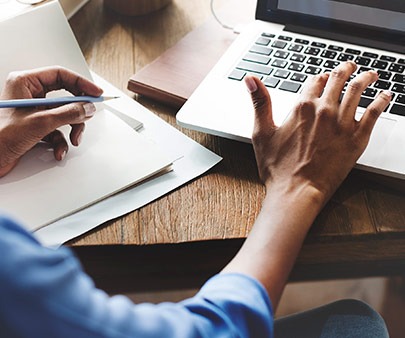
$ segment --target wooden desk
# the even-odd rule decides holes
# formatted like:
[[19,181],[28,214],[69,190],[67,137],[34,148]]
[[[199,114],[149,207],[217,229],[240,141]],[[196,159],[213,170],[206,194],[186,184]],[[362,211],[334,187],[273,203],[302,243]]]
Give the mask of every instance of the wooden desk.
[[[183,132],[223,157],[223,161],[208,173],[149,205],[118,219],[109,222],[86,235],[69,243],[82,261],[85,268],[99,286],[111,292],[120,292],[169,288],[198,287],[210,276],[219,271],[236,252],[247,235],[259,211],[264,192],[257,175],[252,146],[180,128]],[[405,200],[402,182],[378,178],[378,183],[370,176],[355,170],[344,183],[318,217],[307,239],[291,277],[292,280],[301,280],[379,275],[401,274],[405,267]],[[118,15],[104,8],[101,0],[91,0],[70,22],[91,69],[125,91],[129,77],[164,52],[188,32],[203,22],[209,15],[208,0],[175,0],[174,4],[159,12],[143,18],[129,18]],[[139,99],[139,101],[174,126],[176,110],[147,99]]]

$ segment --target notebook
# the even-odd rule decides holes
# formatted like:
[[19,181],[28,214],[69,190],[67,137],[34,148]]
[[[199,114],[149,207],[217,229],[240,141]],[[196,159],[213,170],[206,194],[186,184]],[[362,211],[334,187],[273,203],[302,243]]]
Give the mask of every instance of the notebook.
[[405,154],[401,149],[405,141],[405,6],[404,1],[336,0],[257,0],[256,20],[246,27],[177,114],[177,122],[182,126],[220,136],[250,143],[253,126],[253,111],[251,101],[243,82],[244,75],[251,74],[261,78],[271,93],[275,123],[280,125],[287,117],[307,80],[315,74],[328,71],[345,60],[354,60],[358,65],[358,72],[370,69],[378,70],[381,79],[368,88],[363,94],[356,118],[361,117],[365,107],[380,90],[387,89],[394,93],[394,97],[389,107],[378,120],[366,150],[357,163],[358,168],[373,172],[403,179],[405,178]]
[[[54,159],[52,150],[44,143],[40,143],[23,156],[13,171],[0,179],[0,210],[18,219],[29,230],[34,231],[110,196],[131,186],[144,182],[155,175],[167,172],[173,162],[155,143],[133,130],[129,125],[119,118],[107,104],[99,104],[97,113],[87,122],[81,145],[77,147],[71,146],[64,160],[59,162]],[[9,33],[0,35],[0,44],[7,47],[0,49],[0,90],[9,71],[34,68],[53,65],[59,65],[73,70],[90,79],[92,78],[89,70],[60,5],[57,1],[52,1],[8,20],[0,22],[0,31]],[[61,129],[67,140],[71,127],[67,126]]]

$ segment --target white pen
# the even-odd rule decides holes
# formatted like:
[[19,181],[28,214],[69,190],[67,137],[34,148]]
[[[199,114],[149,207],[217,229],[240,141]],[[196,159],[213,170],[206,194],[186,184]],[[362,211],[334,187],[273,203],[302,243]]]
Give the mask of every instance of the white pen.
[[45,98],[20,99],[6,100],[0,100],[0,108],[22,108],[27,107],[50,106],[55,106],[78,102],[101,102],[109,100],[118,98],[119,97],[101,96],[96,97],[88,96],[66,96],[68,97]]

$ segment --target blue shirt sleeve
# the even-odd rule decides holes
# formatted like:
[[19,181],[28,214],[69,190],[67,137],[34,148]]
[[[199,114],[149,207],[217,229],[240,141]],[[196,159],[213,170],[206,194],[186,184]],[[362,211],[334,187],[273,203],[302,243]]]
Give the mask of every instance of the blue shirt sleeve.
[[95,287],[91,279],[83,272],[79,262],[66,247],[54,250],[43,247],[26,231],[6,218],[0,218],[0,337],[25,337],[36,338],[53,337],[57,338],[72,337],[88,338],[93,337],[171,337],[273,337],[273,316],[270,301],[263,287],[255,280],[242,274],[219,274],[210,279],[195,296],[180,303],[144,304],[135,305],[125,296],[110,296]]

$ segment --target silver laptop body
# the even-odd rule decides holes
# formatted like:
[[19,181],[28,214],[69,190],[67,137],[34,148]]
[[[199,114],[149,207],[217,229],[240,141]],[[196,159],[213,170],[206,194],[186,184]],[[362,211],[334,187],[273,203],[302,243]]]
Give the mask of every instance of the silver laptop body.
[[281,125],[290,112],[307,80],[313,75],[330,70],[340,63],[350,59],[358,63],[358,72],[375,68],[380,74],[380,79],[363,93],[357,114],[360,118],[366,107],[380,90],[387,89],[393,93],[394,97],[389,107],[378,120],[367,148],[357,164],[358,168],[394,177],[405,179],[405,2],[401,0],[382,1],[374,0],[258,0],[255,21],[245,27],[242,32],[178,113],[176,117],[179,125],[192,129],[244,142],[250,142],[253,128],[253,107],[243,79],[249,73],[261,78],[268,88],[271,95],[275,122]]

